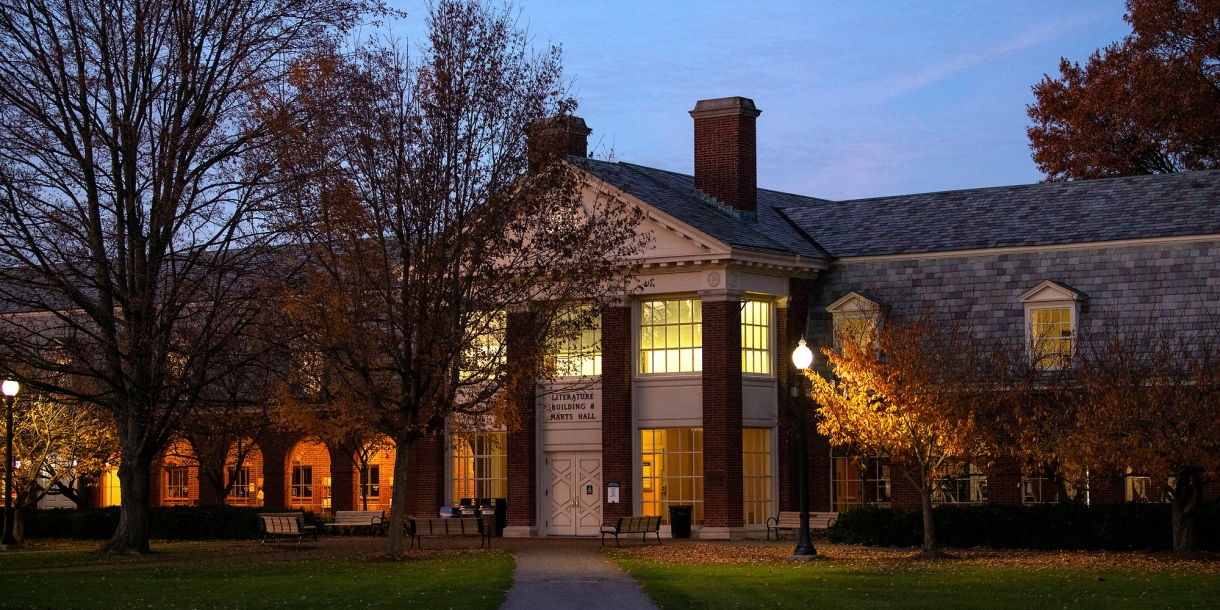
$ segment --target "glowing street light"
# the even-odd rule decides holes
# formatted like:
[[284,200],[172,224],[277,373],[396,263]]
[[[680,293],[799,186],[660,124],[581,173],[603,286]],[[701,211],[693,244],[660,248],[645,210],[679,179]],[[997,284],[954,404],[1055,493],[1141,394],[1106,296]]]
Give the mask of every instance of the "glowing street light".
[[16,396],[20,388],[19,383],[13,380],[5,380],[0,386],[0,390],[3,394],[6,407],[6,440],[4,530],[0,544],[5,546],[17,544],[13,534],[14,514],[12,505],[13,487],[14,452],[13,445],[13,409]]
[[[802,400],[798,405],[799,421],[798,425],[800,460],[799,466],[800,514],[800,526],[797,544],[793,553],[793,557],[809,557],[816,556],[817,552],[810,538],[809,519],[808,447],[807,434],[807,406]],[[806,345],[806,340],[802,336],[797,347],[792,353],[792,364],[802,373],[793,390],[808,395],[804,390],[805,374],[813,362],[814,354]]]

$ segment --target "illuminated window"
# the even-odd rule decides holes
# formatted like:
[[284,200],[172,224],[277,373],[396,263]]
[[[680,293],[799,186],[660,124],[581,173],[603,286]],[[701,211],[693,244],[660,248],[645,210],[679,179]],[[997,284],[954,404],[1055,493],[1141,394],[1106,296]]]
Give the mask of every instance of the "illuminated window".
[[[601,316],[595,316],[590,320],[591,307],[583,307],[561,316],[557,324],[563,328],[565,336],[553,342],[548,359],[549,368],[557,376],[592,376],[601,374],[602,355],[601,344]],[[593,323],[588,327],[577,330],[573,326],[586,321]]]
[[693,505],[693,524],[701,524],[703,520],[703,430],[698,428],[641,429],[641,483],[642,510],[644,516],[660,516],[663,523],[668,523],[668,506],[673,505]]
[[1077,324],[1076,318],[1083,295],[1068,287],[1046,280],[1021,295],[1018,300],[1024,304],[1026,319],[1026,336],[1031,361],[1036,368],[1044,370],[1058,369],[1069,365],[1074,347]]
[[639,373],[664,373],[697,372],[702,371],[702,305],[699,299],[684,299],[680,300],[642,302],[641,307],[640,346]]
[[743,509],[744,524],[765,524],[767,519],[775,516],[771,509],[772,487],[770,437],[770,428],[743,428]]
[[742,373],[770,374],[772,370],[770,346],[771,340],[771,304],[767,302],[746,300],[741,303],[741,319]]
[[176,500],[189,499],[189,468],[183,467],[175,467],[165,469],[167,482],[166,491],[166,498]]
[[825,308],[832,315],[834,336],[833,343],[836,349],[842,349],[844,341],[848,341],[861,348],[871,345],[876,341],[876,330],[880,323],[881,308],[879,304],[855,292],[850,292]]
[[251,496],[252,487],[250,484],[250,468],[243,468],[239,470],[229,469],[229,479],[232,483],[230,497],[240,499],[247,499]]
[[291,498],[313,498],[313,487],[312,466],[294,466],[292,472]]
[[950,469],[948,474],[935,483],[932,495],[932,501],[936,504],[967,503],[985,503],[987,499],[987,477],[979,470],[975,464],[967,462],[957,462]]
[[363,471],[361,474],[361,482],[364,497],[375,498],[380,497],[380,467],[377,465],[372,465],[367,467],[367,476]]
[[507,498],[507,487],[506,432],[481,432],[468,436],[452,436],[453,466],[453,502],[458,505],[462,499]]
[[834,511],[841,512],[863,506],[879,506],[888,507],[891,501],[890,496],[891,487],[889,458],[877,454],[867,457],[856,456],[837,448],[832,448],[831,458],[832,468],[832,502]]
[[476,379],[490,379],[495,377],[506,360],[505,346],[507,323],[507,314],[501,310],[480,316],[472,316],[471,329],[475,334],[470,346],[464,355],[461,376],[464,380]]
[[121,504],[121,489],[120,480],[118,476],[118,466],[110,466],[103,472],[103,490],[102,506],[117,506]]
[[1029,309],[1030,344],[1035,366],[1040,369],[1058,369],[1068,365],[1072,352],[1073,343],[1072,320],[1072,308],[1066,307]]

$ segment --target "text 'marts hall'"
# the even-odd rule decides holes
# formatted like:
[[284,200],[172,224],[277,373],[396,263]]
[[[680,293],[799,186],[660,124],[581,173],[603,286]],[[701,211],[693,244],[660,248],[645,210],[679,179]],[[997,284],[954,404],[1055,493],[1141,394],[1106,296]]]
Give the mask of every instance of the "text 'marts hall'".
[[[568,159],[585,173],[585,198],[616,197],[648,212],[644,227],[654,235],[642,271],[646,288],[604,311],[598,330],[585,333],[582,341],[601,350],[572,364],[586,382],[566,386],[561,379],[518,391],[521,429],[425,440],[416,445],[408,512],[421,517],[464,502],[505,499],[508,536],[595,535],[601,525],[632,514],[668,517],[669,505],[693,506],[696,537],[723,538],[762,535],[767,517],[798,507],[795,409],[798,378],[789,356],[803,335],[814,350],[832,344],[835,328],[920,311],[969,322],[976,334],[1067,354],[1081,334],[1158,319],[1186,330],[1211,324],[1220,308],[1220,171],[1014,186],[835,202],[757,188],[755,124],[761,113],[748,98],[700,100],[694,108],[694,176],[585,158],[588,129],[580,118],[549,123],[570,147]],[[226,503],[299,507],[321,512],[359,508],[363,494],[372,509],[389,508],[394,449],[381,451],[365,478],[342,451],[298,436],[264,433],[242,469],[228,471],[237,482]],[[842,455],[814,435],[809,458],[812,511],[837,511],[864,504],[918,507],[918,494],[884,457]],[[1049,483],[1015,465],[986,468],[963,462],[936,490],[936,502],[1022,504],[1055,500]],[[155,473],[159,504],[213,504],[216,495],[191,462],[168,456]],[[1134,473],[1113,473],[1089,482],[1091,502],[1161,500],[1162,484]],[[117,481],[111,473],[95,497],[102,504],[117,503]]]

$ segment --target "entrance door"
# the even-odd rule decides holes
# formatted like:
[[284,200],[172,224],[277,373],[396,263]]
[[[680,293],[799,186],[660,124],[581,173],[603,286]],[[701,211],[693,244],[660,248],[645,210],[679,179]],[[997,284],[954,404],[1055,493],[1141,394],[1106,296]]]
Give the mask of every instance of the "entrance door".
[[550,511],[545,527],[548,535],[566,535],[597,536],[600,529],[602,508],[601,469],[601,453],[547,453],[545,459],[545,470],[550,473],[549,484],[543,493],[549,501]]

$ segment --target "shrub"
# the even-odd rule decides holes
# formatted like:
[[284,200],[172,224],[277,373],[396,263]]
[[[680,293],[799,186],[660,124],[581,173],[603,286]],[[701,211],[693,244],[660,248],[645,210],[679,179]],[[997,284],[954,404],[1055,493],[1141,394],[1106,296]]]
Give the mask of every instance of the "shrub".
[[[1168,504],[1145,504],[1126,503],[1087,506],[1079,504],[1056,504],[1021,506],[991,505],[946,505],[935,507],[933,513],[939,543],[943,546],[960,548],[985,547],[1000,549],[1073,550],[1106,550],[1113,551],[1144,550],[1163,551],[1172,549],[1171,514]],[[920,546],[923,534],[922,518],[919,512],[899,509],[868,507],[844,512],[828,532],[830,542],[879,546]],[[1220,502],[1208,502],[1203,505],[1197,518],[1201,550],[1220,550]]]
[[[215,506],[191,507],[151,507],[151,538],[161,540],[245,540],[257,538],[259,530],[257,514],[264,512],[294,512],[283,508]],[[119,522],[119,507],[97,509],[57,509],[24,511],[26,538],[52,538],[86,540],[106,540],[113,534]],[[320,526],[323,521],[322,516],[311,512],[305,512],[305,522]]]

